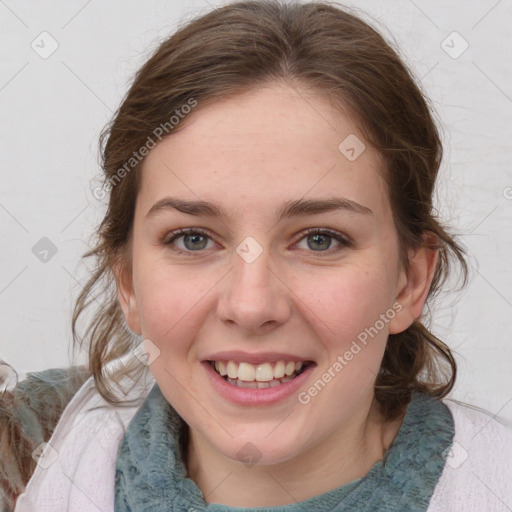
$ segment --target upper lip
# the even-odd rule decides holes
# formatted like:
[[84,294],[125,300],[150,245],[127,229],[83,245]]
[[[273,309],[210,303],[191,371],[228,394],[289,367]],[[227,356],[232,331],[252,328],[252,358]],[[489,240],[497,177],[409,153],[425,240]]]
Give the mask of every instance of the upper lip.
[[283,361],[290,362],[290,361],[299,362],[312,361],[312,359],[287,353],[277,352],[267,352],[251,353],[240,351],[221,351],[209,355],[203,360],[208,361],[228,361],[245,362],[253,364],[259,364],[267,362]]

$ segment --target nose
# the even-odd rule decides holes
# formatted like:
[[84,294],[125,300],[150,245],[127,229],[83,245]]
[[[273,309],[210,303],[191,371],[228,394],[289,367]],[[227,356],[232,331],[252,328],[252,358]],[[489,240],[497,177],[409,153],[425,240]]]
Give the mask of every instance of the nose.
[[283,276],[271,268],[271,259],[267,251],[265,251],[255,260],[249,263],[237,254],[233,254],[233,269],[223,281],[223,286],[219,298],[217,312],[219,318],[231,327],[237,326],[241,330],[252,333],[263,334],[285,323],[290,316],[291,308],[290,291]]

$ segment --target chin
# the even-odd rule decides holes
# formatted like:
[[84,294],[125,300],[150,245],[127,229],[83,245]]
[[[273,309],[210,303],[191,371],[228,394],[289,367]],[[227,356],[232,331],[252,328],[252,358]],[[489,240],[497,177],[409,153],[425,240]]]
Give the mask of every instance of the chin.
[[228,446],[217,448],[227,457],[235,461],[240,462],[249,467],[256,465],[261,466],[269,466],[282,463],[294,458],[298,454],[294,451],[298,442],[291,442],[289,437],[284,441],[275,440],[271,442],[263,436],[258,437],[260,438],[248,437],[243,440],[239,439],[232,439]]

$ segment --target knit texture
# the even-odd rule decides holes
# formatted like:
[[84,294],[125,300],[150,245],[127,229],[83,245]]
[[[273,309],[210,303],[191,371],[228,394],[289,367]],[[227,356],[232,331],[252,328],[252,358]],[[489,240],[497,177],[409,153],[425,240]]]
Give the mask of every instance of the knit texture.
[[26,379],[17,384],[15,388],[0,394],[0,512],[11,512],[14,507],[14,500],[23,490],[37,465],[31,454],[40,444],[49,440],[64,409],[73,396],[91,374],[83,365],[64,369],[53,368],[40,372],[28,373]]
[[249,508],[230,507],[205,501],[199,487],[187,475],[180,448],[180,440],[186,426],[183,420],[167,401],[156,383],[130,423],[119,446],[116,463],[115,490],[115,512],[161,512],[165,511],[186,512],[192,511],[231,512],[311,512],[333,511],[338,512],[415,512],[426,511],[435,488],[443,470],[448,452],[454,438],[454,422],[451,412],[445,404],[422,393],[414,393],[408,407],[400,430],[383,460],[377,461],[364,477],[310,499],[284,506]]

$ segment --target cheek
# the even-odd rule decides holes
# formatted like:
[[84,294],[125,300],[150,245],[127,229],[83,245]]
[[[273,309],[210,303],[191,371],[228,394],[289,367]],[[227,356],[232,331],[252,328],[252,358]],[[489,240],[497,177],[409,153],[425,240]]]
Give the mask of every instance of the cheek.
[[322,325],[332,338],[343,340],[355,336],[366,327],[373,325],[382,313],[389,309],[391,293],[382,269],[365,267],[356,268],[339,269],[327,276],[321,281],[316,278],[302,281],[300,295],[317,318],[317,325]]
[[208,296],[216,282],[215,276],[210,272],[192,271],[184,268],[178,269],[167,264],[155,262],[147,263],[141,261],[136,290],[138,308],[143,335],[153,341],[163,351],[178,351],[185,346],[193,331],[199,330],[201,325],[200,318],[205,312]]
[[[325,411],[326,423],[339,421],[340,410],[348,417],[358,406],[365,395],[371,392],[379,371],[387,340],[389,322],[394,316],[389,284],[381,269],[365,267],[358,270],[352,267],[350,272],[333,274],[323,287],[316,281],[312,279],[308,286],[303,288],[300,297],[307,297],[305,310],[310,310],[307,319],[309,325],[313,327],[315,337],[322,343],[325,356],[320,362],[316,382],[310,387],[302,390],[302,399],[311,400],[311,406]],[[332,408],[333,395],[338,404],[340,408]],[[327,393],[320,392],[325,388],[331,390]]]
[[158,355],[151,364],[150,370],[169,402],[183,414],[189,406],[183,399],[183,385],[187,388],[189,395],[198,397],[202,394],[196,388],[189,364],[196,363],[193,340],[197,338],[211,305],[208,301],[208,293],[215,284],[214,280],[210,283],[206,276],[196,272],[194,276],[187,272],[179,272],[164,265],[148,267],[152,269],[144,273],[139,290],[138,301],[143,336],[153,342],[159,350]]

